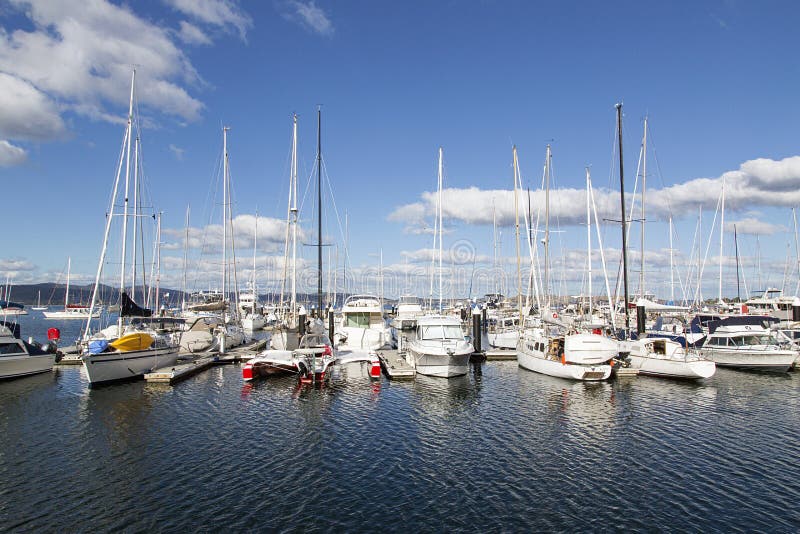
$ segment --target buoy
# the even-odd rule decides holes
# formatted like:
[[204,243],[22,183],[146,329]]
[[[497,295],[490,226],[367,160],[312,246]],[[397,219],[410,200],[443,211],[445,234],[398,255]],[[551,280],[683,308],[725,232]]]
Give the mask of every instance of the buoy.
[[245,381],[248,381],[253,379],[253,368],[252,364],[248,363],[242,369],[242,376]]

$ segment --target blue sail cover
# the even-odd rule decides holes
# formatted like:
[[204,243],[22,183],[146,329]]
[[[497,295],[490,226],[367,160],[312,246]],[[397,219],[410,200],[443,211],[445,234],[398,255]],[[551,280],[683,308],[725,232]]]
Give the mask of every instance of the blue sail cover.
[[24,306],[23,304],[13,302],[5,300],[0,300],[0,309],[16,309],[21,310],[25,307]]

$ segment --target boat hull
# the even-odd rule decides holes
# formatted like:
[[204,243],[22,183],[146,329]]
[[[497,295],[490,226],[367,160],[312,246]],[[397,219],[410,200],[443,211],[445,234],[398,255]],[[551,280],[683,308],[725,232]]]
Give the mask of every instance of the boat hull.
[[82,356],[83,365],[88,377],[90,385],[94,386],[124,380],[141,378],[145,374],[157,368],[173,365],[178,360],[178,347],[171,347],[124,352],[106,352]]
[[785,372],[789,370],[797,357],[797,352],[785,350],[755,351],[739,351],[705,350],[701,349],[701,354],[721,367],[727,367],[746,370],[760,370],[776,372]]
[[701,360],[687,361],[664,359],[631,355],[631,368],[638,369],[640,374],[652,376],[656,376],[676,378],[699,379],[709,378],[715,374],[716,368],[715,362],[708,360]]
[[611,366],[607,364],[584,365],[567,363],[563,363],[558,360],[546,359],[543,354],[539,354],[518,348],[517,353],[518,365],[524,369],[546,375],[565,379],[587,381],[599,381],[608,379],[611,373]]
[[54,365],[55,358],[55,354],[9,356],[0,358],[0,380],[12,379],[51,371]]
[[417,373],[428,376],[447,378],[465,375],[468,373],[469,369],[470,352],[447,354],[434,354],[421,352],[410,347],[409,352],[413,357]]
[[487,336],[490,347],[502,349],[515,349],[519,338],[519,334],[518,331],[506,331],[508,332],[488,333]]

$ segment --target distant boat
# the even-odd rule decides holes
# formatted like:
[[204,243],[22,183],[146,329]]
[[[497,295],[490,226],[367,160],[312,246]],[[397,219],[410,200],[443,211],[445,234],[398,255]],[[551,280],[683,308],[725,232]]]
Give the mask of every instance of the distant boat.
[[[80,304],[69,304],[70,279],[71,263],[71,258],[68,258],[66,285],[65,300],[64,309],[59,311],[46,311],[42,313],[46,319],[88,319],[90,315],[90,310],[88,306]],[[100,309],[95,309],[91,315],[92,318],[98,318],[100,315]]]
[[30,308],[37,311],[47,310],[49,306],[41,306],[41,291],[38,291],[37,304],[37,306]]

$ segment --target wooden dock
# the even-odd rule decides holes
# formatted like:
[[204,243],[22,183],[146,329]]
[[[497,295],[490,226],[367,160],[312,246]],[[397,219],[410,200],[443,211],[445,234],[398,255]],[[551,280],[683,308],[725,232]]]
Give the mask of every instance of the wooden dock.
[[402,353],[396,350],[387,350],[377,352],[384,372],[389,379],[415,379],[416,371],[405,359]]
[[485,351],[486,361],[509,361],[517,359],[517,353],[515,349],[494,349]]
[[639,370],[629,367],[615,367],[611,369],[613,375],[619,378],[631,378],[635,377],[639,375]]
[[216,361],[216,356],[210,355],[190,359],[180,360],[174,365],[154,370],[153,372],[145,374],[144,377],[147,382],[164,383],[173,384],[200,372],[214,365]]

